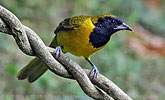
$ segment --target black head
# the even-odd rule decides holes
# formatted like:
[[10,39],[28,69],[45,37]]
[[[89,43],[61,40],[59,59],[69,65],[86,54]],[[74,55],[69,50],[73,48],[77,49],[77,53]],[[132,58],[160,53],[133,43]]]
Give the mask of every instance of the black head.
[[91,34],[89,38],[90,38],[89,42],[93,44],[92,45],[96,48],[100,47],[104,45],[110,40],[110,36],[114,33],[121,30],[125,30],[134,31],[120,19],[116,17],[107,16],[103,18],[98,18],[97,23],[93,25],[95,25],[95,29],[94,27],[93,32],[91,32]]
[[111,35],[116,32],[122,30],[126,30],[133,31],[133,29],[126,24],[120,19],[116,17],[107,16],[103,18],[99,18],[96,24],[95,25],[95,26],[100,28],[106,31],[106,35]]

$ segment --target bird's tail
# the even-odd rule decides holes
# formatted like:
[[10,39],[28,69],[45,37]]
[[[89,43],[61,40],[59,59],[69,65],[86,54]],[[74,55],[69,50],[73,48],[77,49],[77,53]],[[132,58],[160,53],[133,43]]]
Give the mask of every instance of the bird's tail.
[[31,61],[30,62],[30,63],[23,68],[18,74],[17,76],[19,80],[23,80],[27,78],[30,83],[34,82],[36,80],[47,71],[48,68],[46,66],[40,59],[36,57],[37,58],[35,58]]
[[[42,60],[36,57],[36,59],[35,57],[32,61],[31,60],[29,64],[24,67],[22,68],[24,69],[20,69],[22,70],[18,73],[17,77],[19,80],[23,80],[27,78],[30,83],[34,82],[36,80],[48,70],[47,66],[46,66]],[[51,47],[55,48],[57,45],[56,39],[55,37],[50,45],[50,47]]]

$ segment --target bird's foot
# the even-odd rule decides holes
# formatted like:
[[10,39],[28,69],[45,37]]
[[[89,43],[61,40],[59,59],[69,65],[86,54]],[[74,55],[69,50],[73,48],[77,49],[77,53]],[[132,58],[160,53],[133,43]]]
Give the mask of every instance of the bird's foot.
[[99,72],[96,66],[94,64],[93,67],[89,74],[89,76],[93,75],[91,74],[94,73],[93,78],[94,80],[97,76],[97,75]]
[[62,54],[62,50],[61,46],[57,46],[55,49],[54,53],[56,56],[56,58],[60,56]]

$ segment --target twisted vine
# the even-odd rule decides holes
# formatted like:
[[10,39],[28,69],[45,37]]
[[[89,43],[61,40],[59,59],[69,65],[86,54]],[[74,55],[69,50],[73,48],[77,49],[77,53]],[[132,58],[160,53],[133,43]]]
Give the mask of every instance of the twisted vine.
[[18,46],[21,50],[21,51],[30,56],[36,56],[40,58],[47,66],[49,70],[50,70],[57,75],[58,75],[65,78],[73,79],[77,81],[84,92],[90,97],[97,100],[133,100],[116,85],[110,80],[108,79],[104,76],[100,74],[99,74],[93,81],[91,77],[88,77],[90,70],[86,69],[82,69],[79,65],[64,54],[60,55],[60,57],[56,58],[56,57],[52,55],[54,51],[54,49],[46,46],[36,33],[31,29],[26,26],[24,26],[16,16],[8,10],[2,6],[0,4],[0,32],[13,36]]

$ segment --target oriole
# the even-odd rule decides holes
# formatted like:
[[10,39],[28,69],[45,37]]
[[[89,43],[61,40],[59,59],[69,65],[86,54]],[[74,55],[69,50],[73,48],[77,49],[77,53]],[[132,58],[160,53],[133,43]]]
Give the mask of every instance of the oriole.
[[[83,56],[91,65],[93,67],[90,73],[90,76],[93,72],[94,73],[93,78],[95,78],[99,72],[98,71],[97,67],[94,65],[90,59],[90,56],[95,52],[103,48],[109,41],[112,34],[118,31],[122,30],[126,30],[133,31],[129,26],[125,24],[122,20],[117,17],[112,15],[106,14],[107,15],[91,16],[76,16],[71,18],[67,18],[60,23],[54,32],[56,35],[52,42],[51,41],[50,47],[56,48],[55,51],[56,55],[60,55],[61,52],[65,52],[64,53],[68,52],[74,55],[79,56]],[[46,72],[48,68],[45,65],[39,58],[35,58],[26,66],[18,73],[18,79],[21,80],[28,78],[28,82],[33,82],[39,78],[40,76]]]

